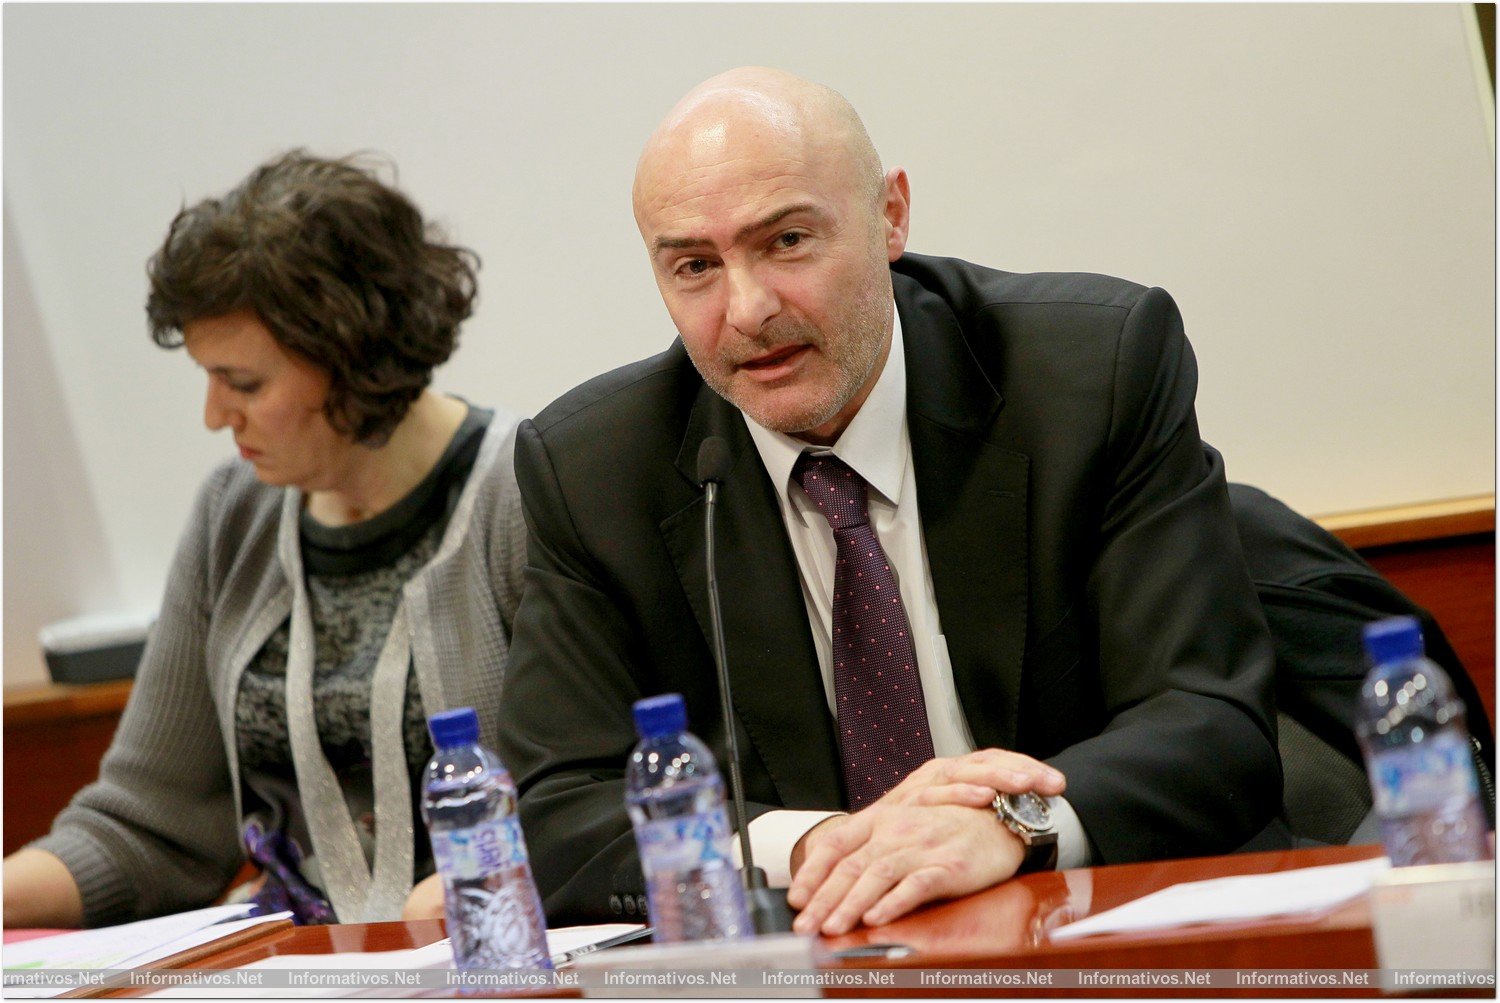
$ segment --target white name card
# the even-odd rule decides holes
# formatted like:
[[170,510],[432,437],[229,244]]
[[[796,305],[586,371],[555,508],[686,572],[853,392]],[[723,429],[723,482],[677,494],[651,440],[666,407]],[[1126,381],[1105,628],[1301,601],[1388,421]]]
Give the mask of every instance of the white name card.
[[1495,866],[1493,861],[1393,868],[1378,877],[1370,893],[1377,959],[1381,968],[1409,970],[1496,970]]
[[658,945],[606,950],[583,956],[575,962],[585,998],[662,998],[666,997],[751,998],[785,997],[814,998],[821,996],[820,989],[795,986],[767,987],[754,975],[764,971],[807,970],[816,969],[815,939],[791,934],[779,934],[729,941]]

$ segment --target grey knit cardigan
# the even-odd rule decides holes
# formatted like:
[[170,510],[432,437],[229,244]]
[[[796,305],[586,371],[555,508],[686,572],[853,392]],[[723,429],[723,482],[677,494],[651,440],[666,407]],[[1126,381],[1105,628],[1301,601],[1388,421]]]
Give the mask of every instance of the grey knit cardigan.
[[[318,830],[349,819],[342,797],[315,739],[297,748],[298,727],[313,727],[311,701],[297,698],[298,618],[308,607],[297,542],[301,492],[262,485],[248,463],[234,459],[217,468],[202,487],[170,570],[161,612],[145,650],[129,700],[96,782],[82,791],[58,817],[50,834],[32,844],[62,859],[80,888],[86,926],[106,925],[203,906],[218,896],[243,862],[235,705],[240,674],[276,628],[292,617],[293,639],[288,669],[288,720],[299,784],[326,890],[342,922],[396,919],[412,882],[411,796],[402,743],[381,743],[382,714],[398,728],[408,666],[415,670],[426,713],[461,705],[478,710],[485,744],[494,745],[499,696],[525,561],[525,527],[512,463],[517,417],[497,411],[483,439],[476,461],[434,558],[406,584],[372,694],[378,838],[373,876],[361,854]],[[382,799],[382,771],[400,785]],[[311,651],[304,651],[303,683],[310,687]],[[359,868],[361,888],[350,887]]]

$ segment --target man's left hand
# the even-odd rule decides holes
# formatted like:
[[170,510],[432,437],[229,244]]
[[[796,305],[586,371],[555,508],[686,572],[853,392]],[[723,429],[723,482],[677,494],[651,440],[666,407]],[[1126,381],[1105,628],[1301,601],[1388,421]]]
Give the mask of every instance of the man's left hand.
[[875,926],[887,923],[928,902],[965,895],[992,886],[1014,875],[1025,856],[1021,840],[998,822],[992,809],[955,805],[922,805],[884,799],[856,813],[828,820],[809,833],[805,857],[788,892],[788,904],[801,910],[793,926],[796,933],[834,936],[846,933],[860,923]]

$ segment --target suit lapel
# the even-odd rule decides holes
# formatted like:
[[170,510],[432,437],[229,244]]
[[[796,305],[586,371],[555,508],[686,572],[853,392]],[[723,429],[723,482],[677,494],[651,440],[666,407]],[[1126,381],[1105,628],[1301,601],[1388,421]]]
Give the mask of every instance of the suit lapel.
[[[958,695],[977,747],[1014,747],[1028,612],[1028,458],[985,440],[1004,403],[973,358],[949,305],[905,275],[892,273],[908,369],[908,421],[926,549]],[[696,483],[697,448],[715,434],[727,442],[734,463],[718,497],[717,567],[735,712],[749,742],[766,766],[783,804],[791,808],[843,802],[836,742],[811,636],[794,556],[781,519],[776,495],[738,410],[703,385],[694,404],[676,464],[689,483]],[[711,648],[701,497],[660,525],[705,643]]]
[[985,436],[1004,404],[973,358],[949,305],[907,276],[893,273],[908,370],[908,422],[925,544],[958,695],[977,747],[1014,748],[1028,610],[1027,457],[987,442]]
[[[719,491],[716,518],[716,560],[734,709],[741,727],[741,752],[747,752],[746,737],[765,765],[782,803],[789,808],[842,804],[839,758],[795,561],[779,510],[779,502],[739,411],[703,385],[693,408],[676,466],[689,481],[696,484],[697,453],[702,440],[717,435],[729,446],[733,467]],[[710,652],[712,640],[705,562],[704,503],[701,497],[660,525],[687,598]]]

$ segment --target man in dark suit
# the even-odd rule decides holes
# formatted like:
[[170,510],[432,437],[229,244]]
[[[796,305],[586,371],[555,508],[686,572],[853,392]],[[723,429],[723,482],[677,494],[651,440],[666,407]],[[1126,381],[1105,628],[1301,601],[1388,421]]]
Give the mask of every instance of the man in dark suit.
[[[517,466],[531,536],[527,580],[504,691],[501,753],[521,783],[521,814],[548,914],[556,922],[608,919],[636,903],[643,886],[623,799],[633,700],[668,691],[684,693],[692,726],[723,761],[725,750],[709,636],[698,449],[716,435],[730,448],[717,525],[727,653],[757,861],[786,881],[800,932],[838,933],[1003,881],[1019,870],[1233,851],[1275,815],[1281,787],[1272,712],[1272,651],[1230,518],[1221,460],[1198,439],[1195,363],[1168,295],[1101,275],[1016,275],[906,252],[910,185],[902,168],[884,171],[854,110],[836,93],[775,70],[742,69],[690,91],[649,140],[636,173],[635,214],[680,339],[663,354],[587,382],[546,409],[518,435]],[[1027,791],[1046,798],[1040,821],[1015,818]]]

